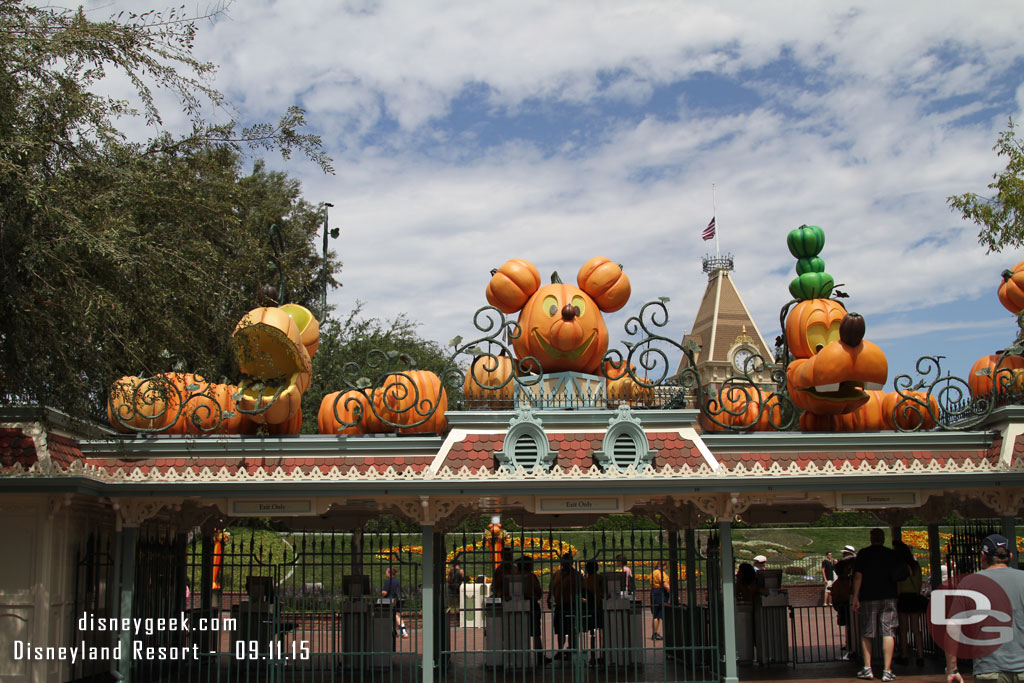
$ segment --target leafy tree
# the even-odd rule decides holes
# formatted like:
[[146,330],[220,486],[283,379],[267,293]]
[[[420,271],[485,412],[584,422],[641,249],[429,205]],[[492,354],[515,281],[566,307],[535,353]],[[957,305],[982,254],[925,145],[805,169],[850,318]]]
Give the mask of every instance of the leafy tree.
[[433,371],[442,378],[448,397],[449,405],[454,407],[461,396],[461,378],[466,370],[459,365],[460,358],[452,358],[454,351],[444,349],[438,343],[422,338],[417,331],[419,324],[402,314],[390,320],[363,316],[363,303],[358,302],[344,320],[328,319],[321,328],[321,342],[313,362],[313,375],[311,385],[303,397],[303,432],[317,432],[317,416],[322,398],[331,392],[344,391],[361,385],[380,387],[385,373],[416,369]]
[[[202,116],[204,103],[224,107],[224,98],[206,82],[214,67],[191,56],[197,23],[177,12],[122,15],[108,22],[91,22],[79,11],[34,8],[16,0],[0,0],[0,197],[0,394],[11,400],[41,402],[80,415],[102,407],[109,382],[124,374],[152,374],[173,369],[203,371],[213,381],[236,376],[227,344],[236,321],[259,302],[258,294],[268,278],[281,283],[292,301],[312,306],[324,266],[331,281],[340,264],[321,262],[314,239],[322,218],[319,208],[303,201],[298,183],[257,163],[250,175],[241,172],[243,150],[253,148],[279,149],[286,158],[295,149],[331,171],[318,137],[298,132],[304,123],[301,109],[292,108],[275,124],[208,123]],[[147,141],[129,141],[118,127],[120,117],[138,116],[155,129],[161,124],[152,89],[174,93],[193,126],[187,135],[156,133]],[[127,74],[136,91],[140,108],[93,92],[109,70]]]
[[946,200],[953,209],[980,226],[979,243],[985,246],[989,252],[999,252],[1005,247],[1019,247],[1024,245],[1024,142],[1017,137],[1013,120],[1010,119],[1007,130],[1000,133],[997,143],[993,148],[999,156],[1007,156],[1007,166],[1001,173],[993,174],[994,181],[987,186],[996,192],[993,197],[982,197],[972,193],[951,196]]

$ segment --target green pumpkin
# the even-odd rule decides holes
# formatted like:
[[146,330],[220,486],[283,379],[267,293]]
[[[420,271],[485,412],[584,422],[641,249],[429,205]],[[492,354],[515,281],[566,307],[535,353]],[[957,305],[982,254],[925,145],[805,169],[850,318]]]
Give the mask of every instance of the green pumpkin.
[[809,258],[801,258],[797,260],[796,267],[796,271],[798,275],[802,275],[805,273],[822,273],[825,269],[825,264],[822,258],[816,256]]
[[789,286],[789,290],[793,297],[800,300],[809,300],[829,297],[833,289],[834,281],[830,274],[822,272],[806,272],[793,279]]
[[822,251],[825,241],[824,231],[818,226],[805,225],[790,231],[787,237],[787,245],[792,255],[798,259],[808,259],[816,256]]

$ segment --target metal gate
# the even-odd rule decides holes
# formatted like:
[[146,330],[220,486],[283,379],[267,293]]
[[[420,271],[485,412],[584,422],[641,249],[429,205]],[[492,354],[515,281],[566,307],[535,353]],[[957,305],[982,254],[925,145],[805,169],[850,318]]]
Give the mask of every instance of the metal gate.
[[[444,556],[444,606],[447,617],[447,643],[438,657],[443,678],[447,682],[543,680],[556,681],[718,681],[721,673],[721,632],[717,538],[709,544],[710,553],[691,548],[689,567],[679,532],[656,528],[619,531],[555,530],[518,530],[510,534],[493,528],[481,534],[448,536]],[[665,586],[653,585],[660,572]]]
[[227,682],[326,681],[421,681],[421,572],[419,536],[387,528],[354,532],[296,532],[236,527],[203,535],[149,538],[139,543],[136,558],[134,616],[158,625],[152,632],[133,636],[148,655],[131,663],[134,681],[223,681]]

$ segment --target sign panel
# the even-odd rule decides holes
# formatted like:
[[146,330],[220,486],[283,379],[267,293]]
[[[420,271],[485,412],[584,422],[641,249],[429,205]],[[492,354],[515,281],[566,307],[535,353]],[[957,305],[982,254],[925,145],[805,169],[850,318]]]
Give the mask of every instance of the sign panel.
[[585,513],[589,512],[606,514],[623,512],[623,501],[621,497],[605,496],[601,497],[582,496],[578,497],[538,497],[536,513],[544,514]]
[[230,515],[243,517],[248,516],[260,517],[267,516],[300,516],[313,514],[314,507],[312,499],[265,500],[250,499],[243,500],[231,500],[230,505]]
[[920,506],[919,497],[917,491],[881,491],[877,492],[841,492],[838,504],[838,509],[899,508],[903,507],[912,508]]

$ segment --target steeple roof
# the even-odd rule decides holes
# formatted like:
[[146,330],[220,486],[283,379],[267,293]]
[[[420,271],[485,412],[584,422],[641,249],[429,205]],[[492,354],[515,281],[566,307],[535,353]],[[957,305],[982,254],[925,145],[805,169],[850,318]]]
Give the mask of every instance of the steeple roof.
[[[765,341],[730,276],[734,266],[731,257],[704,258],[704,270],[709,274],[709,280],[690,332],[684,336],[684,341],[693,340],[702,348],[696,356],[698,364],[709,362],[729,362],[729,351],[738,343],[744,343],[751,347],[767,361],[771,362],[775,355]],[[685,355],[679,366],[680,371],[687,366]]]

